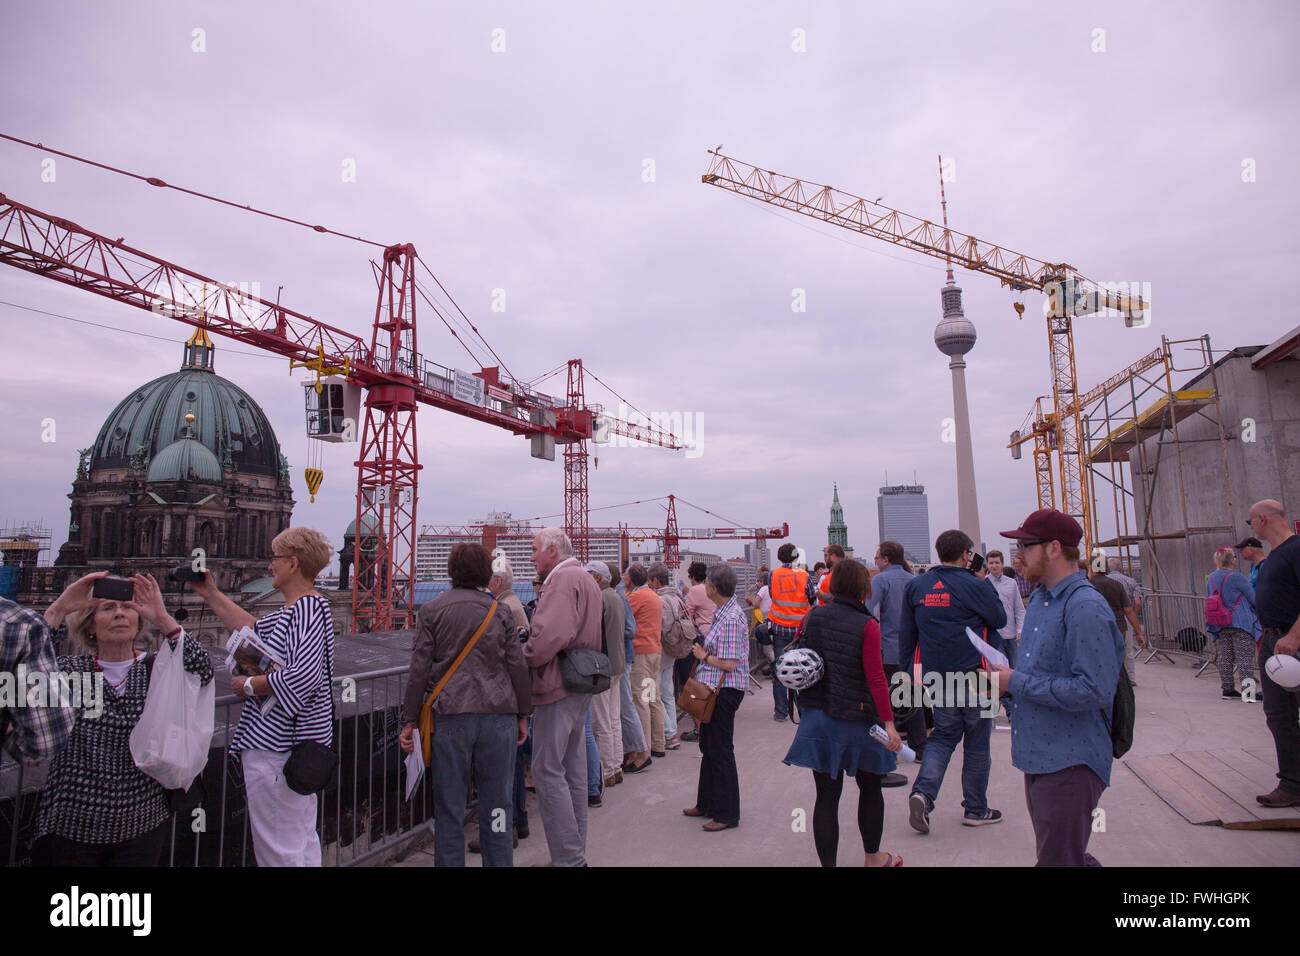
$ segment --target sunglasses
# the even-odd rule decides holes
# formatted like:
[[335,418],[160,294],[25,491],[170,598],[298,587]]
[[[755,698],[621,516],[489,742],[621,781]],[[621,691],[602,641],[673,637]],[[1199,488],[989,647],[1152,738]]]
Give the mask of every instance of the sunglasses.
[[1043,540],[1023,540],[1019,542],[1021,549],[1023,549],[1039,545],[1045,545],[1050,542]]

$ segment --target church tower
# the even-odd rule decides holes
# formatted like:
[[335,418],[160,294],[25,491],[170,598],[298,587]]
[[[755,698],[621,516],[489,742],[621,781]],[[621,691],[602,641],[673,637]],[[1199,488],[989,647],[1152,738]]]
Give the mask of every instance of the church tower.
[[847,534],[847,527],[843,518],[843,510],[838,495],[838,487],[835,483],[833,499],[830,510],[830,522],[827,529],[828,533],[828,545],[838,545],[845,549],[846,555],[852,555],[852,550],[848,547]]

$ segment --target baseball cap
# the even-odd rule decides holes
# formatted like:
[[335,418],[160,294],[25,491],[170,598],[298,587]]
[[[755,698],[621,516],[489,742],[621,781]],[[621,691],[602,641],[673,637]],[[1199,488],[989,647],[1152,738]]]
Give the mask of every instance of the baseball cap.
[[1251,536],[1246,538],[1234,546],[1239,550],[1243,548],[1250,547],[1262,550],[1263,546],[1258,538]]
[[589,573],[593,573],[607,581],[612,580],[612,576],[609,567],[605,562],[595,561],[591,561],[584,565],[584,570]]
[[1059,541],[1062,545],[1076,548],[1083,535],[1083,529],[1073,517],[1053,509],[1041,509],[1032,513],[1024,520],[1019,528],[1001,532],[1002,537],[1025,541]]

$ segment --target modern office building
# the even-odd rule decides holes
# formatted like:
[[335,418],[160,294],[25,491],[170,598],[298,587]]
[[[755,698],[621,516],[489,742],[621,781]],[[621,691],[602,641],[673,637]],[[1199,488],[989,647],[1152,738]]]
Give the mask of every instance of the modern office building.
[[877,500],[878,512],[879,541],[894,540],[901,544],[909,562],[927,565],[931,563],[931,540],[928,512],[928,499],[923,485],[895,485],[880,487]]
[[757,568],[764,567],[771,569],[772,565],[771,560],[771,549],[767,546],[760,548],[755,544],[744,544],[744,555],[746,562]]

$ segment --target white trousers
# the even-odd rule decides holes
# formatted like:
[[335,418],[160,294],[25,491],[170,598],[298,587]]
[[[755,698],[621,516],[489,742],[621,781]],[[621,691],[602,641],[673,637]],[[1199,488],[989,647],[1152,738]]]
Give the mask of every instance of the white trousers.
[[290,789],[284,779],[283,768],[290,753],[259,750],[245,750],[241,755],[250,824],[257,865],[264,867],[321,867],[322,853],[316,828],[317,812],[317,795],[301,795]]

